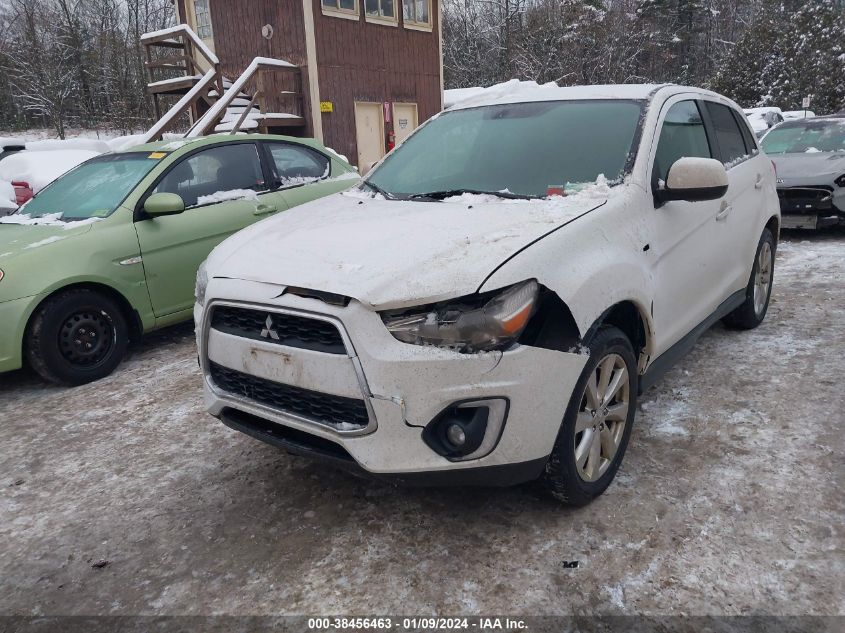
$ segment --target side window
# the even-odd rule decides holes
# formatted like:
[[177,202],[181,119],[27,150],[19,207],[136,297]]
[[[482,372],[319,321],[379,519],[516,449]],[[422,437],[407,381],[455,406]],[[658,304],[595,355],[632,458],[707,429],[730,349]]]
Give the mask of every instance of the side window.
[[304,146],[280,143],[267,145],[279,183],[283,187],[306,183],[329,176],[330,166],[330,160],[320,153]]
[[714,127],[716,139],[720,150],[722,162],[727,165],[743,157],[747,154],[745,141],[730,108],[726,106],[707,101],[706,106]]
[[742,134],[746,150],[746,154],[751,155],[756,154],[759,150],[756,140],[748,124],[747,118],[742,114],[732,109],[732,113],[737,124]]
[[183,160],[174,166],[157,185],[153,193],[165,192],[178,194],[182,197],[187,207],[213,203],[210,199],[214,194],[236,190],[248,190],[259,191],[266,187],[257,148],[253,143],[240,144],[218,146],[199,152]]
[[653,178],[665,182],[670,168],[677,160],[683,157],[692,157],[711,158],[712,154],[703,121],[697,105],[694,100],[678,102],[670,108],[663,123],[658,144],[653,173]]

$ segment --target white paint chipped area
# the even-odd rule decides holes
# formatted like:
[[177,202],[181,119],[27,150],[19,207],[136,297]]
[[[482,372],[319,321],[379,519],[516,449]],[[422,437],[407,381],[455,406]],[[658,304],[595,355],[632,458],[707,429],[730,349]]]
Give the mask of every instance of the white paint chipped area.
[[[147,338],[115,375],[93,385],[70,390],[47,386],[23,371],[0,378],[0,609],[4,614],[449,613],[845,614],[843,430],[845,403],[845,232],[820,236],[790,235],[779,251],[773,302],[767,322],[755,332],[736,332],[717,327],[643,400],[628,454],[617,480],[603,497],[584,510],[563,509],[530,486],[504,490],[418,490],[367,481],[291,456],[227,429],[203,413],[191,327],[179,327]],[[581,562],[577,570],[563,567],[571,559]],[[102,559],[110,562],[100,570],[90,566]]]

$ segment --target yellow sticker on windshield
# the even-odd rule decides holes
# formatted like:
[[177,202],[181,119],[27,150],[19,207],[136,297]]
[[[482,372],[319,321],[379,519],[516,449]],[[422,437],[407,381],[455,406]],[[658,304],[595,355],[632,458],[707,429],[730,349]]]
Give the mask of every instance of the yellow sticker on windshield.
[[147,157],[150,159],[156,159],[156,160],[164,158],[168,154],[165,152],[153,152]]

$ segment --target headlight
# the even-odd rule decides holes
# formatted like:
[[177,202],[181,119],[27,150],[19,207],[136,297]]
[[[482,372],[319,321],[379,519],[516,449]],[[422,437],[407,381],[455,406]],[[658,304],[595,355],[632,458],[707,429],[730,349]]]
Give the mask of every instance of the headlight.
[[1,282],[4,277],[4,273],[2,269],[0,269],[0,280]]
[[837,186],[845,188],[845,174],[843,174],[840,176],[834,181]]
[[493,294],[477,295],[431,306],[427,309],[396,311],[382,313],[382,317],[388,329],[394,337],[403,342],[420,345],[429,345],[453,349],[465,353],[503,349],[515,342],[526,326],[533,312],[540,287],[535,280],[529,280]]
[[197,303],[204,306],[206,293],[208,282],[208,277],[205,260],[203,261],[198,270],[196,279],[195,292],[195,296]]

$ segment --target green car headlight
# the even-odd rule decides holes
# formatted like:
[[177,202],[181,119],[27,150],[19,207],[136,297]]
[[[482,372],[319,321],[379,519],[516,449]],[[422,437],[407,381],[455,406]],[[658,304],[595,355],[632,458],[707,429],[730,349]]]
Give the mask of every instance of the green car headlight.
[[528,280],[492,294],[474,295],[427,307],[410,310],[385,312],[381,316],[388,329],[395,338],[406,343],[442,347],[465,353],[506,349],[516,341],[527,325],[534,311],[540,287],[536,281]]
[[0,280],[1,282],[4,277],[4,273],[2,269],[0,269]]
[[198,304],[202,306],[205,302],[205,297],[208,284],[208,275],[205,261],[203,261],[198,270],[196,279],[195,290],[195,297]]

